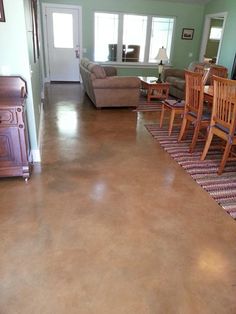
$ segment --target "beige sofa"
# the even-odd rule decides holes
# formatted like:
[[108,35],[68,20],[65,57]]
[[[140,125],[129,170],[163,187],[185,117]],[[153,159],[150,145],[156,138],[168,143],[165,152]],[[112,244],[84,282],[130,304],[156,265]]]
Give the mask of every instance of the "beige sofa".
[[[163,80],[169,83],[170,83],[170,85],[169,94],[179,99],[184,99],[185,97],[185,73],[183,69],[167,68],[163,70]],[[208,69],[214,68],[212,67],[219,68],[224,68],[225,70],[225,67],[218,65],[207,63],[193,62],[188,66],[188,70],[193,71],[195,71],[196,66],[199,65],[203,66],[205,68],[210,68]],[[208,75],[206,78],[206,85],[210,85],[211,77],[212,75],[210,70],[209,69]]]
[[80,63],[80,72],[85,91],[91,100],[97,108],[108,107],[117,107],[132,106],[136,107],[139,103],[140,79],[136,77],[121,76],[117,76],[117,71],[115,67],[107,66],[102,66],[90,61],[86,58],[83,58]]

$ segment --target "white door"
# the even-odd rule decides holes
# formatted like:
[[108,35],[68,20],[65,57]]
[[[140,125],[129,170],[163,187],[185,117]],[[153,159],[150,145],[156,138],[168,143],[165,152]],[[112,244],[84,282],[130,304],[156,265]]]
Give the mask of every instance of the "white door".
[[51,7],[46,7],[46,17],[47,39],[48,59],[49,75],[50,81],[80,81],[79,65],[80,51],[79,24],[79,9],[69,8],[53,7],[49,6]]

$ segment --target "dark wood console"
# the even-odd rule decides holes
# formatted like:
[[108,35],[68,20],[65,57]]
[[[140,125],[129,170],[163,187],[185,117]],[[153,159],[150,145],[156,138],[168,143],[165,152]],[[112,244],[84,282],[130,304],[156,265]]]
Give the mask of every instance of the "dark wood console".
[[30,176],[29,149],[28,140],[28,136],[25,112],[25,101],[27,93],[27,89],[26,82],[21,77],[15,76],[0,76],[0,177],[5,177],[22,176],[27,181]]

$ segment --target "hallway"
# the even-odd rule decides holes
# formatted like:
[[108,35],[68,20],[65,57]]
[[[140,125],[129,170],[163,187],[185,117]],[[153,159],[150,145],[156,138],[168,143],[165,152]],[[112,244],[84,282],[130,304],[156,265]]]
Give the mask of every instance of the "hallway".
[[0,211],[0,314],[192,314],[236,314],[236,223],[181,167],[164,152],[145,129],[144,124],[159,121],[159,113],[136,113],[130,108],[117,108],[97,110],[83,93],[82,86],[75,84],[54,84],[47,87],[42,126],[42,164],[35,167],[28,184],[21,178],[0,178],[1,205]]

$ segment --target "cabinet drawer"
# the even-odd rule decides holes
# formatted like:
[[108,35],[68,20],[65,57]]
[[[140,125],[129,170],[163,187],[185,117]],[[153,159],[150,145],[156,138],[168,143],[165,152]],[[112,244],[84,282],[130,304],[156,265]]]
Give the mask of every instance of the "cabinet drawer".
[[[8,108],[10,109],[0,109],[0,126],[3,125],[16,125],[17,123],[17,115],[15,109],[11,108],[13,109]],[[18,110],[21,110],[19,107]]]

